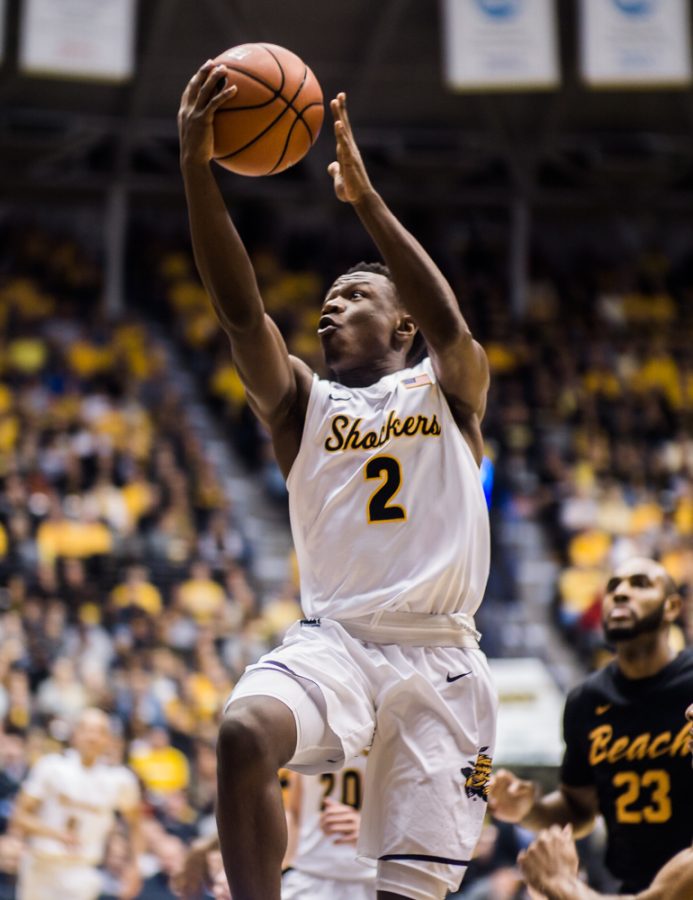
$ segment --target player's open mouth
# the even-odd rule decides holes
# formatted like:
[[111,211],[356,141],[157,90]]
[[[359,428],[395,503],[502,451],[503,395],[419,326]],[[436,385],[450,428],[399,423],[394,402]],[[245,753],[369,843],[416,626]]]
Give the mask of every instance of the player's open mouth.
[[334,332],[339,327],[330,316],[322,316],[319,321],[317,335],[322,335]]

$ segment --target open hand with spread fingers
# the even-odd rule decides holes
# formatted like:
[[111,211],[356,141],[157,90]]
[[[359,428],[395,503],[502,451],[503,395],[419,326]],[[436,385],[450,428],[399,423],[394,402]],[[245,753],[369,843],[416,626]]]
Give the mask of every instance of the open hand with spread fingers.
[[208,164],[214,156],[214,139],[213,124],[215,111],[237,92],[237,85],[229,83],[230,74],[224,65],[216,65],[210,60],[205,63],[190,80],[183,93],[178,114],[178,124],[180,143],[181,163]]
[[332,176],[336,195],[341,202],[357,203],[370,193],[373,193],[373,188],[368,176],[349,121],[346,102],[346,94],[342,91],[330,103],[334,124],[337,160],[328,166],[328,172]]

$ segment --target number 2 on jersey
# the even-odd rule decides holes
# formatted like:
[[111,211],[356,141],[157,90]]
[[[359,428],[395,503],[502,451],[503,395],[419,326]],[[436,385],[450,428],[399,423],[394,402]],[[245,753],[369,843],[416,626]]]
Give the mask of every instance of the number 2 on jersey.
[[390,503],[400,489],[402,481],[402,475],[399,460],[389,456],[376,456],[369,460],[364,470],[366,480],[378,479],[382,482],[371,495],[367,507],[367,518],[369,523],[406,520],[407,516],[404,507]]

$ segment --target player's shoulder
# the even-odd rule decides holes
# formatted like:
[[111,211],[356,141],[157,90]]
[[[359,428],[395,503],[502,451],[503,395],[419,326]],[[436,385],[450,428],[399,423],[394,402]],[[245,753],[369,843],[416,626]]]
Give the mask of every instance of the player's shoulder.
[[56,751],[44,754],[36,760],[35,765],[41,765],[45,768],[66,768],[74,764],[74,759],[69,751],[65,752]]
[[439,382],[429,356],[425,356],[422,360],[395,373],[399,381],[408,386],[409,380],[413,378],[419,378],[420,384],[435,384]]
[[290,355],[290,364],[299,387],[309,390],[316,379],[317,375],[307,362],[293,355]]
[[134,771],[127,766],[122,764],[108,766],[108,772],[113,781],[128,785],[138,785],[139,783],[138,779]]
[[66,753],[60,752],[52,752],[43,755],[36,759],[31,768],[32,775],[35,779],[39,777],[46,779],[52,778],[59,780],[67,776],[74,764],[72,759]]
[[680,672],[692,678],[693,678],[693,646],[689,646],[681,650],[672,663],[674,671]]
[[140,782],[134,772],[125,765],[104,762],[98,767],[98,772],[94,772],[95,782],[103,793],[104,801],[111,804],[114,809],[124,812],[138,808],[141,798]]
[[605,696],[613,693],[615,687],[616,663],[612,661],[602,668],[590,674],[581,682],[569,691],[566,702],[566,706],[576,707],[590,703]]
[[660,695],[671,694],[679,697],[682,693],[686,697],[693,697],[693,647],[687,647],[679,652],[677,656],[665,668],[657,682],[656,689]]

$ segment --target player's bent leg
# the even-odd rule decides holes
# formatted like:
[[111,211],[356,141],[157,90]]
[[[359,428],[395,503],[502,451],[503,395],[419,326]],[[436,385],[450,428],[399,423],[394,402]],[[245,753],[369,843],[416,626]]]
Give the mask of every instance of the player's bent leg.
[[280,900],[281,864],[287,842],[286,823],[277,771],[293,757],[296,743],[297,730],[293,712],[281,701],[271,697],[253,696],[240,698],[229,705],[220,728],[217,747],[218,767],[218,787],[217,820],[222,857],[234,900]]

